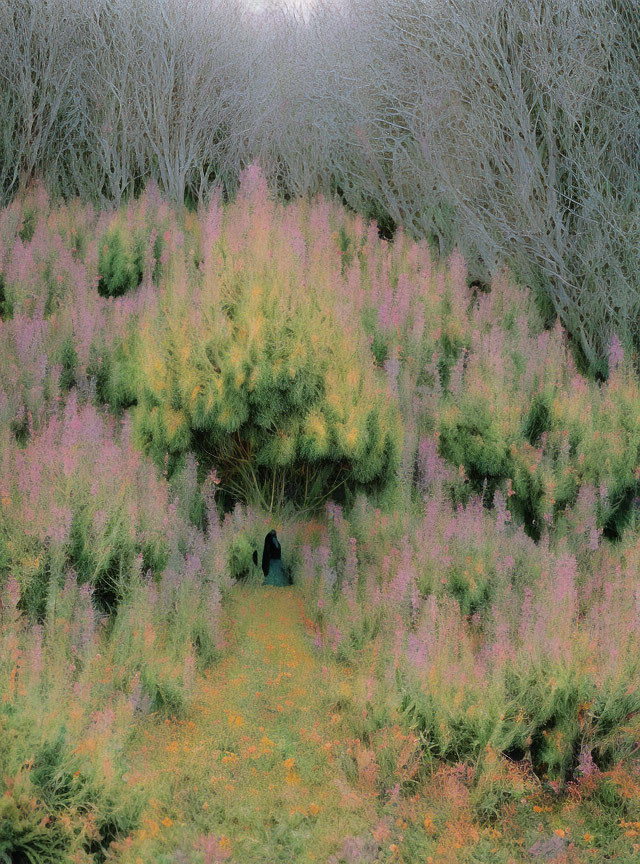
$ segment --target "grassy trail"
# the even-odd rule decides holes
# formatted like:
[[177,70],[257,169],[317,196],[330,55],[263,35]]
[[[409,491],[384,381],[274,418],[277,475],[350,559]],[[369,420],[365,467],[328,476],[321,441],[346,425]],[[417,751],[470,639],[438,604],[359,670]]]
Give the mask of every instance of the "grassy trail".
[[[612,827],[570,795],[559,803],[541,789],[521,792],[522,800],[503,813],[502,822],[480,827],[474,820],[469,791],[455,765],[435,772],[429,781],[413,781],[415,744],[410,735],[403,735],[394,703],[387,706],[387,721],[365,746],[357,736],[372,720],[358,719],[364,682],[347,666],[334,661],[330,652],[316,652],[301,596],[295,588],[238,586],[226,603],[223,627],[226,645],[223,659],[208,672],[187,720],[162,720],[150,714],[138,729],[127,754],[129,784],[145,788],[148,802],[137,830],[111,848],[106,861],[121,864],[336,864],[521,864],[550,849],[557,864],[581,864],[598,860],[599,845],[611,847],[611,860],[640,861],[640,846],[632,851],[613,820]],[[399,799],[388,789],[404,777],[415,794]],[[485,766],[485,781],[498,771],[496,783],[505,783],[504,769],[497,764]],[[494,802],[497,786],[490,786],[483,801]]]
[[160,855],[162,849],[193,848],[194,838],[210,835],[211,859],[244,862],[326,862],[347,837],[360,834],[375,824],[377,808],[375,792],[351,789],[334,754],[344,743],[340,737],[340,716],[335,711],[336,702],[350,694],[349,671],[340,665],[323,666],[315,656],[301,599],[294,588],[238,587],[228,606],[227,631],[228,644],[225,659],[209,673],[189,721],[148,724],[131,759],[133,782],[144,782],[152,792],[149,809],[143,816],[143,828],[135,833],[123,860],[147,864],[149,853]]

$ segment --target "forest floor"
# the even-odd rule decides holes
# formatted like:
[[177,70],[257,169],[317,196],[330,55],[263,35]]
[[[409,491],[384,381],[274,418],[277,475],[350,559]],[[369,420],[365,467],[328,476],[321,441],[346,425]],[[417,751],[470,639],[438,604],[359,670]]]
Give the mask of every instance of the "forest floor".
[[[163,720],[152,714],[140,727],[128,756],[128,782],[145,785],[150,797],[139,828],[122,843],[114,844],[106,859],[121,864],[214,864],[225,861],[240,864],[372,864],[376,862],[407,862],[419,864],[457,864],[475,862],[514,864],[539,860],[568,864],[603,860],[640,861],[639,847],[610,845],[611,854],[603,854],[590,830],[605,835],[610,829],[604,824],[592,826],[591,813],[583,812],[577,799],[556,804],[542,793],[523,798],[504,820],[481,828],[473,818],[468,786],[455,769],[438,772],[427,782],[411,769],[416,738],[404,732],[394,706],[386,706],[393,721],[375,734],[383,737],[364,745],[354,733],[366,671],[359,673],[313,647],[313,631],[297,588],[238,586],[226,605],[224,658],[200,682],[197,701],[187,720]],[[398,785],[391,789],[398,777],[416,794],[398,794]]]
[[197,814],[196,827],[210,845],[209,861],[230,860],[241,862],[326,862],[336,848],[336,839],[352,837],[377,824],[377,796],[350,788],[334,752],[346,743],[339,733],[340,715],[331,709],[333,703],[350,693],[349,668],[335,664],[322,667],[315,655],[301,599],[294,588],[237,588],[228,608],[226,656],[207,676],[189,720],[158,723],[143,731],[142,741],[132,757],[130,776],[171,792],[166,802],[151,798],[151,809],[143,818],[144,827],[134,837],[134,848],[154,836],[165,849],[173,832],[177,832]]

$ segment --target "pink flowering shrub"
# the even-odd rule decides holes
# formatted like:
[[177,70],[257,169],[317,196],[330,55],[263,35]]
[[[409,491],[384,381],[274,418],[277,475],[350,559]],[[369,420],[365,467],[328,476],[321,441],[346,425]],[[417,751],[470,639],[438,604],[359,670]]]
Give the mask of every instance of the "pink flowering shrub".
[[3,453],[0,480],[3,498],[3,518],[10,537],[7,548],[8,568],[17,575],[25,609],[39,617],[44,613],[49,585],[61,579],[68,568],[73,568],[81,582],[90,584],[103,609],[116,605],[123,595],[128,573],[137,555],[142,554],[145,567],[159,574],[164,568],[169,552],[165,538],[168,521],[168,489],[144,465],[129,439],[129,423],[116,430],[116,420],[101,415],[90,403],[79,404],[75,388],[58,416],[54,415],[43,429],[22,448],[8,446]]
[[[588,752],[601,768],[608,767],[633,750],[638,732],[640,622],[634,572],[639,551],[632,537],[619,552],[599,547],[586,558],[568,550],[582,551],[589,541],[581,522],[566,536],[536,544],[518,527],[509,526],[482,508],[480,497],[472,497],[467,506],[453,510],[442,500],[427,499],[423,515],[409,518],[398,512],[386,517],[362,500],[349,516],[339,514],[345,533],[359,536],[358,554],[366,563],[347,584],[357,584],[357,591],[341,590],[319,577],[301,581],[319,630],[318,646],[354,663],[359,655],[369,656],[367,644],[379,645],[378,681],[392,680],[408,723],[422,731],[430,756],[448,761],[479,760],[488,745],[511,758],[529,760],[537,772],[568,779],[577,771],[580,752]],[[353,571],[352,542],[343,558],[333,558],[337,572]],[[322,560],[322,545],[305,553],[310,560]]]

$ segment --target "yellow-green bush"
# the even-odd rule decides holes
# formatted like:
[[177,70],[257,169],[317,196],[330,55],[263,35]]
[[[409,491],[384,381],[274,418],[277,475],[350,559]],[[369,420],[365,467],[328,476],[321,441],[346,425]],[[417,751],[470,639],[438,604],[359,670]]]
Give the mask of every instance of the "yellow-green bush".
[[269,508],[285,499],[308,505],[341,488],[384,486],[392,477],[400,446],[401,430],[398,414],[376,372],[355,325],[337,321],[331,306],[312,290],[301,291],[297,285],[278,282],[275,273],[264,273],[260,279],[225,267],[220,286],[207,284],[188,295],[168,290],[158,318],[147,324],[138,343],[141,378],[137,427],[144,443],[160,465],[169,453],[170,469],[189,448],[195,451],[202,463],[217,466],[224,488],[237,498],[256,500]]

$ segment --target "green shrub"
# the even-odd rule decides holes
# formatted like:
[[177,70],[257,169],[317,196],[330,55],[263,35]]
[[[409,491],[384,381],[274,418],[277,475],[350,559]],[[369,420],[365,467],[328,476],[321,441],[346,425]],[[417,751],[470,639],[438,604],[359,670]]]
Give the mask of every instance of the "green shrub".
[[[83,851],[93,856],[95,861],[105,861],[105,852],[112,840],[124,837],[138,827],[142,810],[141,796],[121,796],[100,781],[90,769],[88,774],[82,758],[67,741],[64,727],[58,730],[57,737],[46,740],[35,749],[30,769],[22,769],[12,780],[12,789],[0,798],[0,862],[8,864],[57,864],[72,860]],[[80,819],[67,818],[70,813],[82,816],[94,814],[98,835],[86,833],[86,827]]]
[[543,474],[536,466],[536,454],[528,443],[524,442],[519,447],[513,443],[511,450],[511,454],[513,458],[511,476],[514,495],[510,497],[509,506],[511,511],[524,526],[527,533],[536,541],[540,538],[541,529],[543,518],[545,487]]
[[538,776],[547,776],[553,780],[566,781],[572,779],[577,763],[583,731],[580,717],[583,706],[590,703],[594,689],[593,683],[585,676],[577,676],[570,670],[531,670],[526,674],[521,674],[509,666],[505,673],[505,702],[508,707],[495,738],[496,744],[510,755],[529,756],[533,769]]
[[212,631],[211,620],[205,620],[204,616],[201,616],[193,622],[191,629],[191,634],[199,663],[201,668],[211,668],[221,655],[221,651],[216,642],[215,634]]
[[[440,337],[435,347],[438,352],[437,369],[443,390],[447,391],[449,387],[452,367],[459,361],[463,349],[466,347],[466,343],[456,328],[443,327]],[[450,312],[447,308],[449,302],[445,301],[445,309],[442,316],[446,319]]]
[[65,741],[64,730],[60,730],[58,737],[52,741],[45,741],[36,752],[31,771],[31,781],[35,787],[37,797],[41,798],[50,811],[54,811],[80,805],[95,797],[88,788],[86,780],[81,772],[77,774],[80,764],[80,759],[74,756]]
[[153,575],[157,575],[163,572],[167,565],[169,557],[169,548],[167,542],[156,540],[142,543],[140,549],[142,556],[142,572],[146,573],[149,569]]
[[341,269],[343,274],[350,265],[356,253],[354,248],[352,239],[347,232],[344,225],[340,225],[338,231],[338,243],[341,256]]
[[484,492],[484,501],[492,501],[496,489],[504,484],[513,471],[512,459],[507,441],[499,431],[495,422],[495,416],[486,402],[466,397],[461,401],[461,406],[448,413],[442,412],[440,420],[439,455],[454,465],[463,465],[472,490],[478,494]]
[[30,243],[33,238],[37,224],[38,217],[37,208],[34,206],[27,206],[24,207],[21,227],[18,233],[20,240],[24,243]]
[[609,776],[605,774],[598,778],[595,789],[592,794],[592,800],[604,813],[609,819],[617,821],[621,818],[625,819],[638,819],[640,815],[640,805],[636,798],[630,799],[623,791],[614,776]]
[[114,411],[121,412],[137,403],[137,369],[131,346],[137,338],[134,334],[130,340],[116,346],[109,361],[108,374],[108,403]]
[[187,705],[183,689],[178,681],[166,675],[162,675],[154,666],[147,664],[141,668],[141,683],[150,700],[152,711],[160,712],[166,715],[179,718],[185,716]]
[[420,736],[425,754],[429,759],[437,759],[454,764],[461,761],[475,761],[481,751],[483,738],[473,718],[464,716],[463,712],[459,712],[455,717],[451,716],[444,722],[441,706],[433,693],[407,688],[402,685],[400,709],[408,726]]
[[[629,757],[635,746],[640,716],[640,690],[628,687],[624,678],[620,683],[604,688],[595,698],[590,708],[591,725],[590,736],[595,760],[601,769],[608,769],[621,760]],[[638,671],[632,667],[628,673],[630,678],[637,677]]]
[[374,307],[366,306],[362,309],[361,317],[363,329],[367,335],[370,342],[370,349],[378,366],[382,367],[387,359],[388,353],[388,342],[387,338],[378,328],[378,321],[377,312]]
[[459,603],[461,613],[466,616],[486,610],[490,604],[494,593],[489,576],[485,573],[482,577],[478,572],[472,573],[468,570],[462,571],[456,567],[452,567],[447,578],[447,589]]
[[89,357],[89,362],[87,366],[87,376],[89,380],[95,379],[95,398],[98,403],[109,404],[110,399],[109,388],[111,361],[110,355],[105,345],[98,347],[94,341],[90,346]]
[[99,294],[104,297],[118,297],[138,287],[142,281],[143,273],[144,249],[140,236],[123,238],[124,229],[117,225],[107,231],[99,246],[98,269],[99,276],[98,289]]
[[376,362],[380,366],[384,366],[388,356],[388,343],[385,337],[378,331],[376,331],[372,338],[371,349]]
[[76,382],[76,374],[78,363],[78,355],[74,344],[73,339],[70,335],[63,343],[61,354],[61,361],[62,367],[59,378],[59,385],[62,391],[69,391]]
[[634,498],[640,496],[640,482],[623,482],[613,487],[609,494],[609,505],[605,508],[600,520],[604,537],[613,540],[619,540],[633,519],[634,511]]
[[94,861],[101,861],[106,860],[105,854],[109,849],[111,843],[130,835],[139,827],[143,808],[143,803],[140,797],[118,799],[115,795],[107,793],[101,801],[96,821],[99,837],[85,841],[83,848],[90,855],[94,855]]
[[[139,370],[138,409],[134,417],[140,442],[160,466],[168,456],[170,474],[179,467],[184,452],[193,451],[204,470],[215,465],[222,477],[221,490],[233,499],[251,501],[269,510],[289,500],[298,506],[317,506],[328,494],[340,495],[340,488],[378,490],[392,483],[399,454],[401,427],[397,408],[377,379],[372,364],[365,363],[360,340],[340,326],[333,313],[320,296],[301,296],[296,287],[264,275],[257,282],[229,273],[223,293],[208,286],[188,301],[170,295],[163,305],[159,320],[142,332],[129,359]],[[194,319],[194,302],[203,309]]]
[[0,864],[60,864],[65,860],[71,844],[70,833],[59,820],[52,820],[50,815],[42,805],[33,807],[33,796],[28,794],[28,787],[24,794],[5,794],[0,797]]
[[30,432],[28,414],[26,406],[22,406],[17,415],[10,421],[10,429],[16,440],[20,446],[25,446],[29,440]]
[[8,295],[6,283],[4,275],[0,271],[0,320],[10,320],[13,316],[13,303],[11,297]]
[[132,353],[132,348],[135,344],[137,337],[132,327],[130,332],[125,341],[118,343],[111,351],[104,344],[92,343],[90,350],[90,358],[87,368],[87,377],[95,379],[95,399],[100,403],[109,405],[113,411],[119,413],[136,404],[137,400],[137,368]]
[[552,420],[548,397],[543,393],[538,393],[534,397],[523,424],[523,434],[526,439],[532,446],[536,447],[540,445],[542,434],[551,430]]
[[33,621],[40,621],[44,619],[52,576],[53,565],[49,554],[46,550],[35,558],[36,565],[28,569],[24,568],[21,574],[21,594],[20,607]]
[[126,587],[127,579],[132,569],[134,560],[138,551],[123,523],[125,517],[123,513],[117,510],[112,513],[103,532],[99,544],[95,541],[90,523],[91,515],[88,507],[76,510],[73,516],[67,548],[67,565],[73,568],[77,575],[79,584],[88,583],[93,587],[95,601],[103,612],[112,612],[121,600]]
[[525,780],[525,775],[489,747],[481,764],[476,772],[470,796],[470,803],[475,817],[483,825],[492,825],[504,816],[505,807],[518,804],[529,790],[532,785]]
[[230,547],[228,561],[229,572],[232,577],[236,579],[242,578],[248,575],[252,566],[252,556],[256,545],[245,531],[236,535],[233,540]]

